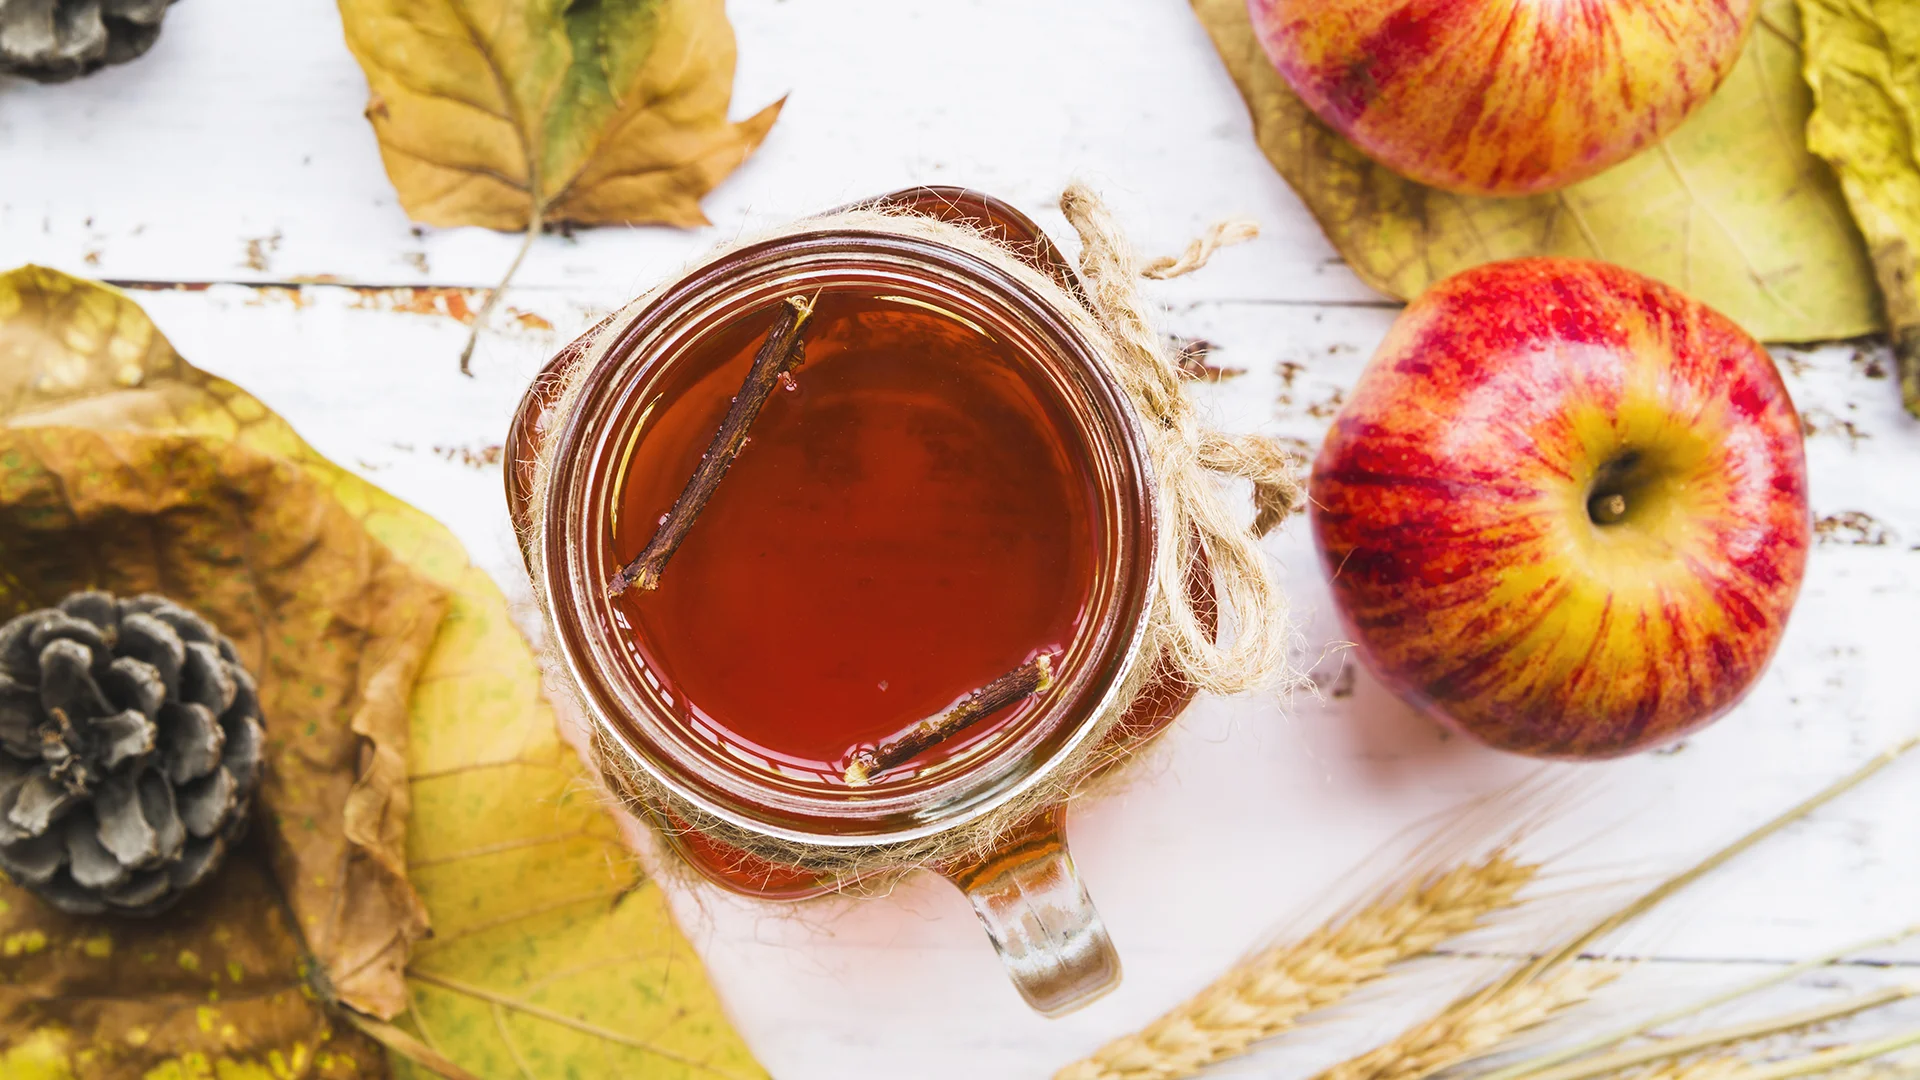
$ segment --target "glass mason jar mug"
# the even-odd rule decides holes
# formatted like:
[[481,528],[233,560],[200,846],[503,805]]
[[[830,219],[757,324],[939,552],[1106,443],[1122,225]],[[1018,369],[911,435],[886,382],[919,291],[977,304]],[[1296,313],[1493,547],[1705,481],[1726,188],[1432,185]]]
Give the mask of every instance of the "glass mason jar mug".
[[[1098,739],[1116,750],[1158,732],[1192,697],[1191,689],[1147,652],[1158,548],[1156,484],[1134,407],[1081,330],[1032,284],[978,253],[910,232],[867,227],[828,215],[821,222],[723,252],[561,352],[524,397],[506,442],[508,499],[558,658],[579,697],[611,782],[636,797],[680,855],[709,879],[746,895],[793,900],[832,891],[842,880],[805,855],[928,851],[1014,806],[1026,810],[986,854],[940,855],[931,865],[967,894],[1022,996],[1047,1016],[1070,1011],[1118,984],[1119,958],[1066,852],[1063,804],[1045,796]],[[654,593],[609,595],[608,581],[640,548],[690,473],[786,297],[813,298],[804,361],[779,389]],[[907,700],[942,700],[1042,651],[1050,658],[1053,685],[863,784],[844,768],[865,747]],[[959,189],[921,189],[864,204],[968,223],[1080,298],[1075,274],[1032,222],[1000,201]]]

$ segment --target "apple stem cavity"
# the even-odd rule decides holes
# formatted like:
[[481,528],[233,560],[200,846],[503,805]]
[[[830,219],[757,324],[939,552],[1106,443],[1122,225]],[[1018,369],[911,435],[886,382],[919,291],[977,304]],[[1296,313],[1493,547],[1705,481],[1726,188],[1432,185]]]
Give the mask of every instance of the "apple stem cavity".
[[1588,503],[1589,518],[1596,524],[1606,526],[1620,523],[1626,516],[1628,505],[1625,495],[1617,492],[1600,492],[1591,497]]

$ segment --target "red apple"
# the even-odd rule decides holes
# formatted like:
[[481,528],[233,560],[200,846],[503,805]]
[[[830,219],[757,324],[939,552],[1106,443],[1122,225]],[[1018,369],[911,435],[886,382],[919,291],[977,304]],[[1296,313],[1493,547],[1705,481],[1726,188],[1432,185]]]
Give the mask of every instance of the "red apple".
[[1343,622],[1369,667],[1397,692],[1443,722],[1500,749],[1551,757],[1604,758],[1667,743],[1723,714],[1747,691],[1774,652],[1802,579],[1810,535],[1802,435],[1797,415],[1769,355],[1729,319],[1667,286],[1606,263],[1530,258],[1482,266],[1442,281],[1405,310],[1362,375],[1318,455],[1310,486],[1314,534]]
[[1463,193],[1513,195],[1552,191],[1592,175],[1662,138],[1711,95],[1738,58],[1756,0],[1248,0],[1255,32],[1275,66],[1313,111],[1362,150],[1399,173],[1429,185]]

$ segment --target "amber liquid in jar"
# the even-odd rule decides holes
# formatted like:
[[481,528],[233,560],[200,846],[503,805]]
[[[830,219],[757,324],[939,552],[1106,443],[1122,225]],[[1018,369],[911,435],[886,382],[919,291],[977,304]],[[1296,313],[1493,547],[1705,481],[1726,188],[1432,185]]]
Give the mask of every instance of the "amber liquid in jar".
[[[773,396],[751,428],[750,439],[651,593],[630,589],[614,601],[617,622],[691,734],[746,764],[837,786],[854,750],[891,737],[1044,651],[1060,657],[1080,629],[1095,584],[1097,492],[1072,422],[1034,366],[969,321],[915,298],[848,290],[821,294],[805,336],[805,361]],[[623,563],[645,547],[705,451],[775,317],[772,310],[711,335],[663,376],[620,477],[614,548]],[[907,768],[925,769],[995,737],[1033,710],[1033,699],[996,713],[917,757]]]

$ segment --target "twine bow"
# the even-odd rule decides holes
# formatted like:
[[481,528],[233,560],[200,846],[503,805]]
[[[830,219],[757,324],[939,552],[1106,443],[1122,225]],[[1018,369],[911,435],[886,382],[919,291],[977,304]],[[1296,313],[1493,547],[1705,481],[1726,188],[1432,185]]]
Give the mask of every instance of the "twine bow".
[[[1268,683],[1285,670],[1285,629],[1280,610],[1280,590],[1256,541],[1300,505],[1304,496],[1290,455],[1273,439],[1257,435],[1223,433],[1204,426],[1184,383],[1187,379],[1149,320],[1136,278],[1168,279],[1198,270],[1221,247],[1253,238],[1258,230],[1252,222],[1229,220],[1192,242],[1181,256],[1142,265],[1103,203],[1085,187],[1075,183],[1062,194],[1061,209],[1082,240],[1080,267],[1096,316],[1112,341],[1116,374],[1149,421],[1150,450],[1161,472],[1162,493],[1172,530],[1162,565],[1163,581],[1183,582],[1197,543],[1211,565],[1224,608],[1236,614],[1236,631],[1224,646],[1208,631],[1194,605],[1175,595],[1168,605],[1169,646],[1178,667],[1203,691],[1233,694]],[[1228,505],[1208,473],[1244,478],[1252,483],[1256,515],[1250,532]]]

